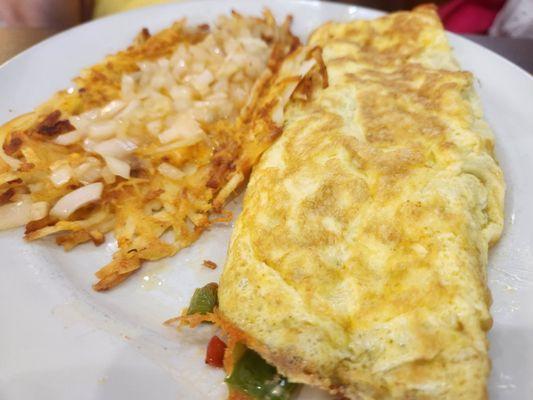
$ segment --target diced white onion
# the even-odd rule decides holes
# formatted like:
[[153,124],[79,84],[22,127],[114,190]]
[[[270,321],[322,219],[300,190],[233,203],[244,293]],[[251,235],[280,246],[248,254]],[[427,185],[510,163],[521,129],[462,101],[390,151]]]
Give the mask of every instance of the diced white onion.
[[80,118],[90,121],[93,121],[97,119],[99,115],[99,111],[98,109],[95,109],[88,111],[80,115]]
[[99,179],[101,175],[101,171],[100,164],[99,160],[91,157],[87,159],[87,161],[83,163],[76,167],[73,174],[78,181],[83,184],[86,184],[94,182]]
[[101,174],[106,184],[111,184],[115,182],[116,180],[116,176],[110,171],[109,167],[105,166],[105,167],[101,169]]
[[164,162],[163,162],[157,168],[160,173],[165,176],[171,179],[178,180],[182,178],[186,175],[183,171],[176,167],[168,163]]
[[168,59],[162,58],[158,60],[157,59],[157,64],[164,70],[169,68],[170,64],[170,61]]
[[96,144],[97,143],[93,140],[89,138],[85,138],[83,141],[83,149],[89,152],[94,152],[94,148]]
[[88,134],[90,138],[98,140],[102,140],[107,139],[113,136],[118,128],[118,123],[113,120],[109,121],[105,121],[97,122],[93,124],[88,127]]
[[124,158],[133,152],[137,147],[137,145],[132,140],[114,138],[96,144],[93,148],[94,152],[106,157]]
[[169,93],[171,97],[175,100],[190,100],[192,97],[192,93],[190,88],[186,86],[182,85],[173,85],[170,89]]
[[99,199],[101,196],[103,189],[103,185],[101,182],[97,182],[84,186],[73,191],[60,198],[52,208],[49,214],[60,219],[66,219],[74,212],[80,208]]
[[113,100],[101,109],[100,114],[101,118],[110,118],[114,116],[126,106],[125,102],[121,100]]
[[28,195],[15,203],[6,204],[0,207],[0,230],[8,229],[24,225],[31,221],[44,218],[48,212],[48,203],[43,201],[41,202],[32,203]]
[[170,128],[161,133],[159,136],[161,143],[169,143],[177,140],[190,142],[190,144],[196,143],[204,138],[205,134],[197,121],[190,114],[180,114]]
[[27,186],[31,193],[39,192],[39,191],[43,190],[44,186],[44,182],[40,181],[39,182],[29,183]]
[[247,52],[250,53],[256,51],[260,52],[267,51],[268,47],[268,45],[262,40],[258,38],[250,37],[244,37],[239,40],[239,41],[244,47]]
[[132,97],[133,97],[135,89],[135,82],[134,78],[130,75],[124,75],[122,76],[121,85],[121,93],[122,97],[128,99]]
[[64,185],[69,182],[73,174],[73,170],[71,166],[67,164],[63,164],[55,168],[53,168],[50,176],[51,183],[56,187],[60,187]]
[[153,76],[151,81],[150,83],[150,87],[155,90],[158,90],[166,86],[169,82],[165,73],[160,73]]
[[118,176],[128,179],[130,176],[130,172],[131,168],[129,164],[124,161],[114,157],[103,157],[111,173]]
[[183,58],[175,57],[174,55],[173,59],[172,63],[173,63],[172,73],[176,78],[180,78],[183,73],[186,72],[187,68],[187,63]]
[[153,135],[157,135],[160,133],[162,125],[161,120],[155,120],[146,124],[146,127],[149,133]]
[[78,130],[83,131],[98,118],[99,114],[99,109],[93,109],[77,116],[73,116],[69,118],[70,123]]
[[148,61],[139,61],[137,65],[142,72],[148,72],[152,70],[153,68],[153,64]]
[[0,230],[10,229],[15,227],[22,226],[26,224],[30,221],[31,215],[31,201],[25,199],[20,201],[13,203],[6,204],[0,207]]
[[59,135],[53,140],[56,144],[65,146],[73,144],[81,140],[84,136],[84,135],[80,130],[76,129],[76,130],[62,134]]
[[31,205],[30,214],[30,220],[32,221],[39,220],[43,218],[48,214],[49,206],[47,202],[43,201],[39,202],[36,202]]
[[213,82],[214,78],[211,72],[207,69],[204,70],[204,71],[199,74],[192,77],[191,82],[191,83],[195,89],[201,93],[202,93],[206,92],[210,84]]
[[100,111],[99,109],[93,109],[82,114],[75,116],[69,117],[69,121],[77,130],[82,131],[86,131],[89,125],[93,124],[97,119],[99,117]]
[[140,105],[140,101],[136,99],[135,99],[128,104],[116,117],[118,119],[124,119],[128,118],[138,109]]
[[87,124],[87,121],[83,119],[79,116],[73,116],[69,118],[69,122],[77,129],[80,130],[85,128]]

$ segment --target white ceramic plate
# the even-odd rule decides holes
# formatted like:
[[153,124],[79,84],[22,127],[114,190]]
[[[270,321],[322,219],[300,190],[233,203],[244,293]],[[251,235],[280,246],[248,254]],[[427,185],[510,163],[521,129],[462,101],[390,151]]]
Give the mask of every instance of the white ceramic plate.
[[[231,226],[217,226],[207,233],[194,245],[173,258],[148,265],[124,284],[109,293],[95,293],[90,288],[95,270],[110,259],[114,246],[111,242],[98,248],[88,244],[66,254],[49,240],[28,244],[23,241],[21,229],[0,233],[0,400],[122,399],[223,399],[225,394],[222,371],[204,366],[203,357],[210,328],[199,332],[177,332],[162,325],[162,321],[176,315],[186,306],[194,288],[219,278],[220,268],[213,272],[200,264],[206,258],[223,265]],[[462,67],[476,74],[487,117],[496,134],[497,152],[508,183],[505,234],[490,256],[489,276],[494,302],[492,309],[495,323],[490,335],[493,372],[489,383],[492,399],[526,399],[533,393],[533,214],[530,204],[533,197],[533,80],[529,75],[504,59],[473,43],[454,35],[449,36]],[[0,68],[0,123],[32,109],[59,89],[69,87],[70,81],[81,69],[126,46],[143,26],[155,31],[184,16],[192,23],[211,22],[216,16],[233,8],[243,13],[257,14],[267,4],[279,19],[289,12],[295,16],[294,31],[304,39],[311,30],[325,21],[376,17],[379,12],[357,7],[305,1],[230,1],[216,0],[166,5],[139,10],[94,21],[56,36],[28,50]],[[306,391],[299,397],[309,399],[322,396]],[[237,211],[239,201],[232,206]]]

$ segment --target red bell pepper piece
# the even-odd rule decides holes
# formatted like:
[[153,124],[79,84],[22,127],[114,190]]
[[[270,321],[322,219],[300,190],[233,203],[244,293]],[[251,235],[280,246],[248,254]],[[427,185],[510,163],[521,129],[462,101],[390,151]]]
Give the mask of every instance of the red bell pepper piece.
[[209,342],[207,348],[205,362],[209,365],[215,367],[223,367],[223,361],[225,350],[227,346],[218,336],[213,336]]

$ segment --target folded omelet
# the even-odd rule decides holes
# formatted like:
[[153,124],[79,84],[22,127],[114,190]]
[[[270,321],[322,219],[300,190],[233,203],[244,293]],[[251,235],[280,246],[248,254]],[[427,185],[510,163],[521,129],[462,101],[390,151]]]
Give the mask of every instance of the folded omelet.
[[488,248],[500,238],[503,222],[504,179],[494,156],[492,132],[484,119],[471,73],[460,71],[434,8],[420,7],[411,12],[401,12],[373,20],[326,24],[313,32],[308,45],[321,47],[330,85],[326,89],[316,86],[306,100],[294,97],[285,109],[283,135],[264,155],[251,176],[244,202],[244,210],[237,221],[219,288],[220,315],[240,333],[242,341],[261,355],[291,381],[314,385],[351,399],[486,399],[486,382],[490,367],[486,334],[492,323],[489,308],[491,300],[486,280]]

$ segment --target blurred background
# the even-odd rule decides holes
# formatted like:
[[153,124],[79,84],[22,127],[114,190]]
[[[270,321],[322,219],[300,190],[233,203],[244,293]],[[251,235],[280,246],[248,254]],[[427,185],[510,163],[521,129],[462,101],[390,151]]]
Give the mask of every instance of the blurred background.
[[[512,54],[519,59],[512,59],[532,73],[533,67],[533,11],[533,0],[433,0],[439,9],[439,13],[447,30],[466,35],[475,40],[510,58],[508,54]],[[140,7],[169,2],[173,0],[0,0],[0,63],[32,44],[62,30],[92,19]],[[430,2],[426,0],[342,0],[343,3],[358,5],[389,11],[410,9],[420,4]],[[517,40],[489,40],[488,37],[514,38]]]

